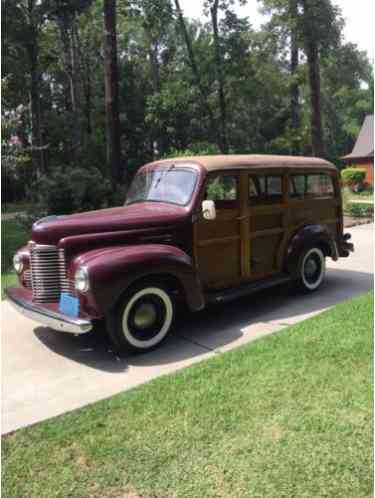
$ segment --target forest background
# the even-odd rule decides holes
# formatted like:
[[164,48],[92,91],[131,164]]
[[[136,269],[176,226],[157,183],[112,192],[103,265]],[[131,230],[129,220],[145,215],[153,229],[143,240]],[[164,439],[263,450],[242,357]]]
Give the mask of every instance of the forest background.
[[266,16],[266,22],[256,30],[248,18],[239,15],[238,6],[245,4],[245,0],[202,0],[199,20],[185,17],[179,0],[2,0],[2,186],[3,200],[10,202],[27,199],[48,212],[63,213],[123,203],[127,185],[140,165],[160,157],[202,153],[252,153],[314,155],[327,158],[341,168],[343,164],[340,158],[351,150],[365,116],[373,113],[373,66],[366,53],[343,38],[344,20],[340,9],[330,0],[258,0],[258,4]]

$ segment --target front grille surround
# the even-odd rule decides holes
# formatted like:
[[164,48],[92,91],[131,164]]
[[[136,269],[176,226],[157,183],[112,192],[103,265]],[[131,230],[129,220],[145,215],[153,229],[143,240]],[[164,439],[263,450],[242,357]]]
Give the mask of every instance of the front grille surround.
[[38,303],[58,302],[61,292],[65,292],[70,293],[72,289],[72,284],[67,277],[67,273],[64,249],[59,249],[53,245],[48,245],[32,244],[30,252],[31,287],[34,301]]

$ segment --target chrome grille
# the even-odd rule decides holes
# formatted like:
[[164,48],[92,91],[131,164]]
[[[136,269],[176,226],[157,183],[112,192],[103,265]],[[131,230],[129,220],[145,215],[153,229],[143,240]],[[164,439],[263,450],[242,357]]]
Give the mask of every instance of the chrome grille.
[[67,274],[64,253],[63,249],[57,249],[57,247],[52,245],[39,245],[35,244],[31,247],[30,256],[31,280],[33,299],[36,302],[42,303],[49,302],[58,302],[61,292],[70,292],[71,288],[71,284],[67,278]]
[[32,270],[28,269],[24,271],[23,278],[24,283],[25,287],[29,288],[30,289],[32,288],[31,275],[31,271]]

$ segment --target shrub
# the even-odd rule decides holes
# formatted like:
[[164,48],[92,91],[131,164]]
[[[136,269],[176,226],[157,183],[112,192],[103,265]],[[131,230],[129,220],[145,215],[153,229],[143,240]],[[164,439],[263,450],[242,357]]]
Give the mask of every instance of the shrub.
[[368,217],[373,218],[374,214],[373,207],[373,205],[365,203],[349,203],[346,209],[346,214],[347,214],[354,217]]
[[341,171],[341,178],[343,182],[343,184],[348,186],[351,188],[356,187],[354,186],[362,185],[366,175],[366,170],[359,168],[347,168]]
[[182,157],[200,155],[206,155],[219,154],[220,152],[216,146],[208,143],[209,142],[200,142],[195,144],[191,145],[191,147],[185,149],[181,149],[171,148],[163,157],[163,159],[178,157]]
[[39,207],[33,207],[33,208],[24,213],[15,215],[15,220],[18,224],[23,230],[27,231],[31,230],[31,228],[34,222],[47,216],[48,212]]
[[49,176],[44,176],[35,183],[34,188],[34,199],[38,207],[37,209],[48,214],[68,214],[102,208],[107,206],[111,195],[111,189],[110,182],[104,178],[98,169],[94,168],[87,169],[68,167],[66,168],[56,168]]

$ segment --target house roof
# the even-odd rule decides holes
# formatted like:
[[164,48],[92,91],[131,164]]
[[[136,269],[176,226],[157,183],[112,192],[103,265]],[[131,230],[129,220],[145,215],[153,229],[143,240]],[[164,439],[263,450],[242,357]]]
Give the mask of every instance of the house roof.
[[202,166],[208,171],[212,171],[228,169],[235,169],[251,167],[260,167],[264,168],[273,167],[320,167],[336,169],[333,164],[323,159],[312,157],[293,156],[271,155],[207,155],[205,156],[195,156],[172,158],[162,161],[157,161],[153,164],[167,163],[168,164],[194,163]]
[[356,142],[354,146],[353,151],[349,154],[343,157],[343,159],[356,159],[370,157],[374,157],[374,115],[368,115],[365,119]]

